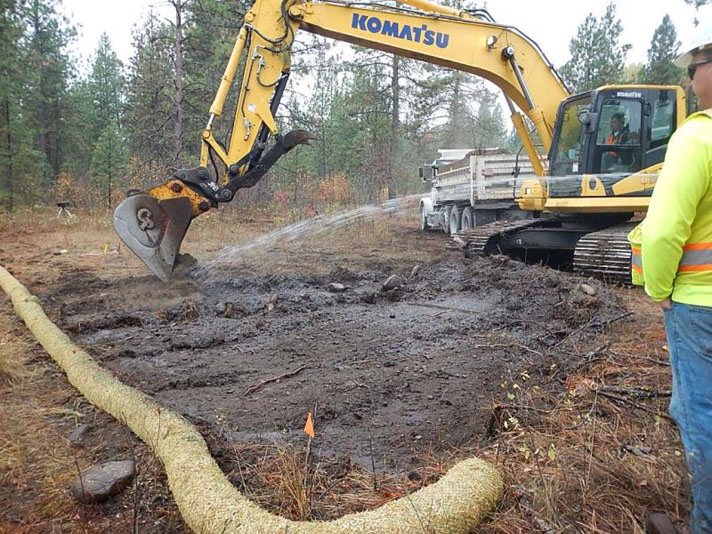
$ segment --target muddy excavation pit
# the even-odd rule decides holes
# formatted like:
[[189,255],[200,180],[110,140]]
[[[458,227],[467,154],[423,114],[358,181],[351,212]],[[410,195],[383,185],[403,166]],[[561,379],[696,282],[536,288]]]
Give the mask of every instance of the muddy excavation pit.
[[[400,473],[415,466],[422,450],[445,451],[485,439],[493,406],[504,399],[503,383],[516,381],[524,370],[531,381],[547,384],[565,367],[573,343],[587,345],[608,324],[626,314],[614,292],[599,282],[501,257],[466,259],[443,252],[441,258],[415,266],[412,260],[393,260],[357,270],[336,265],[326,274],[306,274],[300,271],[267,274],[259,264],[214,268],[208,280],[186,273],[166,285],[151,276],[100,278],[85,271],[69,271],[52,287],[40,292],[44,304],[61,327],[123,381],[153,396],[160,403],[181,413],[204,430],[233,443],[304,443],[305,413],[316,411],[314,453],[322,457],[344,458],[368,468]],[[385,291],[382,286],[391,275],[399,275],[403,285]]]

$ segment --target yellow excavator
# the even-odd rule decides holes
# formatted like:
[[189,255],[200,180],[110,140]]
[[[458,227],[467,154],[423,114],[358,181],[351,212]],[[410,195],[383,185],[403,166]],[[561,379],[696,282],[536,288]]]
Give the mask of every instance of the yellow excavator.
[[[254,186],[284,153],[314,137],[301,129],[281,135],[274,119],[290,73],[290,56],[296,33],[300,30],[467,72],[487,79],[503,91],[511,112],[511,118],[538,178],[522,182],[517,204],[528,215],[524,221],[495,223],[472,233],[470,245],[482,253],[513,250],[571,250],[580,270],[627,278],[631,254],[623,238],[632,214],[646,210],[671,135],[686,115],[685,93],[680,86],[607,86],[573,96],[537,44],[516,28],[495,23],[485,10],[458,10],[425,0],[401,0],[394,6],[354,2],[293,0],[255,0],[239,33],[201,136],[200,166],[177,171],[160,185],[130,195],[115,211],[114,228],[126,245],[165,283],[170,279],[180,246],[192,219],[223,203],[231,201],[239,189]],[[240,63],[244,69],[228,144],[224,146],[213,135],[213,125],[221,114]],[[535,129],[542,151],[537,148],[522,112]]]

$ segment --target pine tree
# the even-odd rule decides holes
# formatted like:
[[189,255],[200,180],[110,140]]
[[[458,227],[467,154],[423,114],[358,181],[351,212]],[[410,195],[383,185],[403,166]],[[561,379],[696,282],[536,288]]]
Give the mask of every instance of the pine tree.
[[19,161],[19,151],[22,146],[17,137],[22,130],[21,117],[17,103],[22,90],[22,53],[18,44],[22,36],[20,5],[13,1],[2,0],[0,14],[0,152],[1,157],[0,167],[2,174],[0,181],[0,199],[9,213],[14,210],[16,193],[15,183],[18,173],[25,162]]
[[91,72],[88,79],[87,88],[90,96],[93,109],[93,125],[96,131],[101,131],[105,125],[113,121],[120,129],[123,123],[122,112],[125,82],[122,71],[122,65],[111,45],[108,35],[104,33],[100,38],[92,64]]
[[642,72],[640,81],[644,83],[664,85],[669,84],[676,84],[680,83],[683,73],[683,71],[674,65],[674,61],[678,54],[680,43],[677,39],[677,32],[668,14],[663,17],[661,24],[655,30],[648,53],[648,62],[644,67]]
[[495,93],[484,89],[476,114],[471,117],[471,125],[470,130],[472,138],[470,146],[474,148],[504,148],[506,144],[507,132],[504,122],[502,110]]
[[114,194],[119,181],[124,175],[126,168],[126,155],[123,148],[124,142],[116,123],[112,120],[105,127],[98,138],[92,154],[91,171],[96,184],[104,190],[104,200],[107,207],[111,208]]
[[[27,3],[16,0],[0,0],[0,201],[8,211],[14,210],[17,205],[46,200],[66,151],[66,135],[61,122],[65,104],[66,88],[69,70],[64,49],[72,33],[63,19],[56,14],[52,3],[35,1]],[[45,122],[37,122],[40,116]]]
[[712,3],[712,0],[685,0],[685,4],[691,5],[695,7],[695,9],[699,9],[702,6]]
[[37,127],[36,146],[45,156],[51,171],[42,177],[42,185],[48,191],[53,186],[65,160],[67,133],[64,128],[63,119],[66,110],[69,81],[72,75],[70,62],[66,49],[76,33],[65,18],[57,13],[55,0],[32,0],[25,10],[25,36],[26,42],[23,68],[29,74],[26,89],[26,109],[31,120]]
[[578,28],[576,36],[572,39],[569,46],[571,58],[561,69],[561,74],[575,92],[590,90],[602,85],[620,82],[624,70],[626,57],[632,45],[622,42],[623,27],[616,15],[616,5],[612,3],[607,6],[605,13],[600,19],[590,13]]
[[170,154],[173,87],[172,82],[172,69],[168,37],[170,30],[152,11],[141,28],[135,31],[133,40],[135,52],[130,61],[127,87],[125,117],[126,131],[131,152],[137,160],[137,167],[142,168],[158,169],[168,167],[170,160]]

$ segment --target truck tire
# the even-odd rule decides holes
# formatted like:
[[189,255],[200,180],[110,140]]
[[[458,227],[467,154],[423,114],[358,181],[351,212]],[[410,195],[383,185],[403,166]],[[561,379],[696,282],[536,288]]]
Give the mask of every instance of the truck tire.
[[461,230],[468,230],[474,227],[475,218],[474,211],[471,207],[467,206],[469,207],[464,208],[462,215],[461,222]]
[[451,209],[449,217],[448,232],[449,235],[453,235],[457,233],[461,228],[461,218],[462,210],[456,206]]
[[430,225],[429,225],[427,220],[427,216],[425,212],[425,206],[421,205],[420,208],[420,227],[421,231],[425,231],[430,229]]
[[449,223],[452,207],[450,206],[445,206],[440,213],[440,224],[442,229],[445,234],[449,235]]

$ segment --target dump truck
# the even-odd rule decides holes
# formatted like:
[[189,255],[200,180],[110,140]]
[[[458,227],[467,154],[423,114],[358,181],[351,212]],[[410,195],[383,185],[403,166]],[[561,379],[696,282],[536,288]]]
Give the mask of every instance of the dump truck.
[[499,221],[513,221],[532,218],[532,212],[520,210],[516,198],[523,182],[536,176],[531,164],[527,158],[499,148],[481,149],[438,149],[439,156],[432,163],[419,167],[419,175],[423,182],[431,185],[430,194],[420,199],[420,223],[422,231],[438,229],[449,235]]

